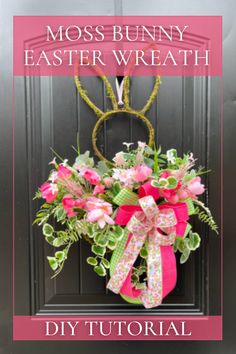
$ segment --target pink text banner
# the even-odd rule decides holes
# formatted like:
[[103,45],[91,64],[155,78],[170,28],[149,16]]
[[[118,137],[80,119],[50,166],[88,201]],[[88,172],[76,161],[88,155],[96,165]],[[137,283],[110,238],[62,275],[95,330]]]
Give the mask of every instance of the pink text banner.
[[158,74],[164,76],[222,76],[222,17],[218,16],[132,16],[128,17],[96,16],[14,16],[14,52],[13,69],[15,76],[49,76],[53,75],[62,76],[71,76],[77,73],[82,76],[103,74],[115,76],[134,75],[140,75],[152,76]]
[[16,340],[222,340],[222,316],[178,316],[99,316],[70,316],[31,316],[14,316],[13,321],[13,339]]

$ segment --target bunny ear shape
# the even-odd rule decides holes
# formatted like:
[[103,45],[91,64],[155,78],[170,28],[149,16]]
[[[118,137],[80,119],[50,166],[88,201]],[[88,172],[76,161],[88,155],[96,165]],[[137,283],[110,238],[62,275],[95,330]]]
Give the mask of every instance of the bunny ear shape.
[[[150,108],[156,97],[159,90],[159,88],[161,84],[161,80],[160,76],[156,76],[154,86],[149,98],[148,98],[147,102],[143,108],[139,111],[140,113],[145,114]],[[125,76],[124,81],[124,108],[128,110],[131,109],[129,100],[130,92],[130,78],[129,76]]]
[[144,107],[142,108],[141,113],[144,114],[149,110],[156,97],[159,90],[161,84],[161,80],[160,76],[156,76],[154,86],[149,98],[148,99]]
[[[131,62],[128,67],[127,72],[130,75],[126,75],[124,79],[124,105],[125,109],[131,109],[129,101],[130,89],[130,76],[131,76],[134,69],[134,62],[131,61]],[[156,97],[159,90],[159,88],[161,84],[161,79],[159,75],[156,75],[155,80],[154,86],[149,98],[148,98],[147,102],[143,108],[140,111],[143,115],[149,110]],[[142,50],[145,52],[151,48],[157,49],[157,47],[155,43],[150,43]]]
[[[82,98],[87,104],[95,113],[98,118],[99,118],[105,113],[93,103],[89,97],[86,90],[83,87],[79,77],[79,66],[78,61],[75,65],[75,73],[74,80],[79,93]],[[118,109],[118,105],[117,102],[116,97],[112,88],[112,87],[107,78],[104,74],[101,68],[97,66],[93,66],[93,68],[104,83],[107,94],[107,95],[111,101],[114,110]]]

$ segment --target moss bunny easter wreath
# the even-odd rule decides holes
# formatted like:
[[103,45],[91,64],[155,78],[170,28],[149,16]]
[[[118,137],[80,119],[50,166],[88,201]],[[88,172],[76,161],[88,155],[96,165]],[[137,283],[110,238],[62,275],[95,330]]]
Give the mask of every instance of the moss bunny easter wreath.
[[[117,81],[117,99],[109,82],[105,76],[101,75],[113,108],[107,112],[102,111],[91,101],[83,87],[76,72],[75,83],[81,96],[95,113],[98,119],[92,134],[93,148],[100,161],[95,163],[89,152],[81,153],[79,147],[76,148],[77,156],[73,165],[69,165],[66,159],[59,162],[60,157],[55,158],[51,163],[53,167],[46,182],[37,190],[35,198],[45,199],[33,222],[41,226],[46,242],[58,249],[53,256],[46,257],[56,277],[61,272],[72,245],[82,238],[91,244],[91,256],[87,258],[88,266],[92,266],[97,275],[103,277],[109,274],[108,289],[121,296],[126,301],[133,304],[142,304],[146,309],[160,305],[162,301],[175,287],[177,277],[175,251],[181,252],[180,263],[186,262],[190,254],[200,246],[200,235],[192,229],[191,218],[197,217],[217,233],[217,226],[210,211],[198,197],[204,193],[205,188],[201,181],[201,175],[206,172],[201,168],[194,168],[196,160],[191,152],[178,157],[176,149],[172,148],[165,153],[155,147],[153,127],[145,115],[157,95],[160,84],[160,77],[156,76],[154,87],[149,99],[142,110],[136,111],[131,108],[129,102],[129,92],[130,78],[126,75],[120,85]],[[104,121],[118,112],[127,112],[132,117],[142,120],[149,133],[149,140],[147,144],[139,141],[134,149],[131,144],[124,142],[124,151],[117,152],[112,161],[108,161],[98,149],[96,141],[98,132]]]

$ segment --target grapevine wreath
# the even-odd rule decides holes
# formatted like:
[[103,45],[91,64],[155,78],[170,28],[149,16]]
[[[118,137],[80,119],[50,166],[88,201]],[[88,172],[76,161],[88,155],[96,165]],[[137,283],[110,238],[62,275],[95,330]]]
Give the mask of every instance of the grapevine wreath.
[[[129,93],[130,79],[127,75],[121,83],[117,82],[118,101],[106,76],[100,75],[103,81],[112,105],[112,111],[103,112],[92,102],[83,87],[76,72],[75,83],[81,96],[95,113],[98,119],[92,134],[93,150],[100,160],[96,164],[88,151],[81,153],[79,147],[75,148],[77,156],[73,165],[69,165],[68,160],[61,160],[57,154],[51,163],[52,169],[46,182],[42,184],[36,193],[36,198],[44,199],[34,222],[42,227],[43,234],[48,243],[58,249],[53,256],[47,257],[55,277],[60,273],[69,254],[70,247],[82,238],[91,244],[91,256],[87,258],[87,262],[100,277],[110,276],[106,287],[115,293],[120,294],[125,301],[135,304],[143,304],[147,309],[161,305],[162,299],[175,288],[177,277],[175,251],[181,252],[180,263],[186,262],[191,252],[196,250],[200,244],[200,236],[192,229],[191,218],[195,215],[217,232],[217,226],[210,211],[198,197],[206,191],[200,177],[204,172],[201,167],[194,168],[196,160],[191,152],[179,157],[176,150],[172,148],[165,153],[155,147],[153,127],[145,115],[157,95],[160,84],[160,77],[156,76],[153,90],[145,106],[139,111],[132,110],[129,103]],[[108,161],[98,149],[96,141],[98,132],[104,121],[119,112],[127,112],[131,117],[142,120],[149,133],[148,144],[139,141],[135,147],[130,143],[124,143],[124,151],[117,152],[112,161]],[[55,220],[58,227],[53,227]]]

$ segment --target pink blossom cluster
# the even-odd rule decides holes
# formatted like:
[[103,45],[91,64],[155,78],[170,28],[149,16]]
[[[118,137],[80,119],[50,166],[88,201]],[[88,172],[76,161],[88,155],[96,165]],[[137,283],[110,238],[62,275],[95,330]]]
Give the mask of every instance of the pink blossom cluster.
[[121,182],[122,186],[129,188],[132,188],[135,183],[142,183],[146,181],[147,179],[151,177],[152,173],[152,169],[145,164],[140,164],[142,165],[135,166],[127,169],[123,169],[115,168],[113,170],[113,176],[112,174],[113,179],[117,180]]
[[85,193],[86,186],[84,186],[84,194],[80,182],[76,182],[71,179],[73,172],[71,169],[63,165],[59,165],[56,171],[53,171],[49,178],[49,181],[45,182],[40,188],[41,195],[45,199],[47,203],[52,203],[57,198],[60,186],[61,186],[70,193],[64,194],[61,200],[62,205],[68,218],[77,216],[79,209],[83,209],[87,214],[87,221],[92,222],[97,222],[100,228],[104,228],[105,224],[114,224],[113,220],[110,216],[112,213],[112,205],[94,196],[105,193],[105,187],[111,187],[113,182],[111,177],[104,178],[104,184],[102,184],[101,177],[94,169],[90,168],[82,167],[79,172],[79,176],[82,176],[83,178],[89,185],[88,187],[93,189],[91,193]]
[[[162,197],[168,202],[172,204],[178,203],[178,202],[186,200],[188,198],[196,199],[198,195],[200,195],[205,192],[205,188],[204,186],[201,182],[201,177],[197,176],[186,182],[178,181],[176,188],[169,189],[167,188],[161,188],[160,191],[160,196]],[[167,178],[172,175],[170,171],[164,171],[160,176],[160,178]]]

